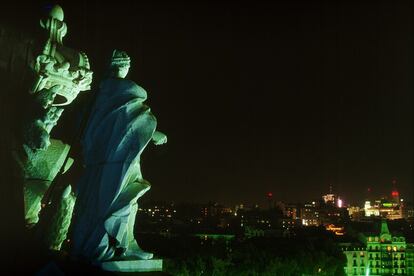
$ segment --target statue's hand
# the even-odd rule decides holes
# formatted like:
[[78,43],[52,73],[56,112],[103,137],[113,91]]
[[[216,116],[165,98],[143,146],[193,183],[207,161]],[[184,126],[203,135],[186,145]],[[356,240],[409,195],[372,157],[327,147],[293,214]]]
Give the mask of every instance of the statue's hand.
[[164,133],[157,131],[155,131],[152,137],[152,139],[155,145],[159,145],[164,144],[167,142],[167,137]]

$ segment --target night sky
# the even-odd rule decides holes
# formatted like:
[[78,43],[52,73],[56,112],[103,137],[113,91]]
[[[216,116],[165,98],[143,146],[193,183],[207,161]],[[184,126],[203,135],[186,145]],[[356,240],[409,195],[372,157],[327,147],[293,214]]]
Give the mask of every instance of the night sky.
[[[63,44],[85,51],[89,56],[97,85],[113,49],[126,50],[133,61],[129,77],[148,91],[148,103],[158,120],[158,129],[168,135],[168,144],[159,147],[149,146],[144,153],[141,162],[144,177],[152,183],[152,190],[145,195],[146,200],[201,202],[216,201],[229,205],[240,203],[265,203],[267,192],[271,191],[275,200],[291,202],[310,201],[329,191],[329,185],[348,202],[362,205],[368,187],[378,196],[391,192],[393,178],[397,178],[397,186],[404,198],[413,197],[413,3],[409,1],[325,1],[265,1],[214,3],[203,2],[118,1],[61,1],[69,31]],[[27,7],[18,23],[30,32],[39,31],[38,12],[45,1]],[[77,106],[87,101],[88,93],[84,93],[68,109],[56,131],[57,136],[71,128],[70,122],[77,111]],[[13,14],[12,8],[4,8],[3,12]]]

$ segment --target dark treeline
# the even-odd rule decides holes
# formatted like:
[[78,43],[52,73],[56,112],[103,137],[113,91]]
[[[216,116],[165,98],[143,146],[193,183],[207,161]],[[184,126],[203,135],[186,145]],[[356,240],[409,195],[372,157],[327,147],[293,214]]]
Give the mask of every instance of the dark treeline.
[[161,237],[157,235],[140,235],[141,245],[146,249],[152,251],[159,257],[164,259],[164,271],[172,275],[296,275],[344,275],[345,257],[331,238],[326,236],[326,232],[317,229],[308,233],[299,233],[296,237],[286,238],[256,237],[258,238],[228,240],[218,238],[214,239],[193,237],[184,235],[172,238]]

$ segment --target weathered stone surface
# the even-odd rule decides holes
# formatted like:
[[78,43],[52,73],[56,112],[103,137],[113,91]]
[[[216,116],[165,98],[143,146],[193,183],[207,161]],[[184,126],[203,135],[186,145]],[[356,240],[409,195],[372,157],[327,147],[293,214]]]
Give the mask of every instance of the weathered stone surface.
[[41,151],[31,151],[26,148],[26,152],[28,156],[27,160],[24,165],[24,173],[26,179],[39,179],[51,181],[55,178],[63,164],[68,153],[70,149],[70,145],[64,144],[61,140],[51,139],[51,143],[47,150]]
[[51,219],[49,227],[46,228],[44,233],[44,244],[48,246],[49,249],[56,250],[60,250],[63,243],[67,236],[68,229],[70,225],[74,206],[76,201],[76,197],[72,191],[70,185],[68,185],[61,195],[60,199],[57,203],[57,210],[53,215]]
[[39,218],[38,216],[41,209],[41,202],[45,193],[63,165],[69,151],[70,147],[69,145],[63,143],[59,140],[51,139],[51,143],[47,150],[43,150],[33,151],[27,148],[26,151],[27,156],[24,161],[21,161],[21,166],[24,174],[25,184],[24,182],[25,208],[25,218],[27,224],[33,224],[38,222]]

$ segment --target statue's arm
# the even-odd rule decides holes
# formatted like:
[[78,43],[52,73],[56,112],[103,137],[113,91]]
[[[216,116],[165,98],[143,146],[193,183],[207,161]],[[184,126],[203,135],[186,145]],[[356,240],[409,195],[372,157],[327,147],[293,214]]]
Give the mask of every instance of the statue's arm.
[[159,145],[164,144],[167,142],[167,136],[163,133],[159,131],[155,131],[153,134],[152,139],[155,145]]

